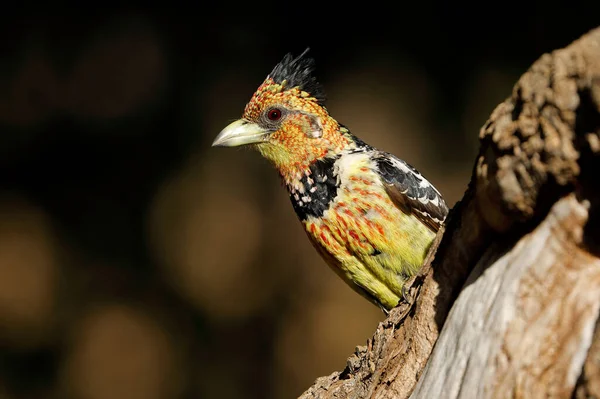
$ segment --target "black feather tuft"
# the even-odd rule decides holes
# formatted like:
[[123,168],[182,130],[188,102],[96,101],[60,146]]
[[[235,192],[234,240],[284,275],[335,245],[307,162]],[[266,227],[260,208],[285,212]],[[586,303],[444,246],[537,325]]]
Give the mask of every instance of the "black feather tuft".
[[285,80],[288,88],[298,87],[307,92],[321,104],[325,103],[325,95],[322,87],[313,74],[314,68],[314,60],[306,55],[309,50],[309,47],[301,54],[295,58],[289,53],[285,55],[282,61],[277,64],[269,75],[274,81],[281,84]]

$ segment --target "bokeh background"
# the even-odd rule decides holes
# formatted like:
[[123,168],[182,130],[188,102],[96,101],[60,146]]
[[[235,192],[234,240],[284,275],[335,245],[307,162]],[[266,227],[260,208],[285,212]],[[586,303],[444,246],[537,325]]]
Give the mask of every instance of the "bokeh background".
[[398,155],[419,168],[442,192],[451,206],[461,197],[468,182],[478,145],[477,132],[495,105],[508,96],[515,81],[540,54],[565,45],[600,22],[597,3],[463,4],[433,0],[395,11],[382,3],[356,9],[292,3],[193,4],[189,8],[113,6],[85,13],[49,4],[34,7],[21,14],[2,12],[0,33],[0,398],[60,399],[263,398],[295,398],[318,377],[343,368],[355,346],[364,344],[384,315],[349,289],[324,265],[307,240],[273,169],[253,151],[210,147],[213,138],[227,123],[239,117],[252,92],[287,51],[297,53],[310,46],[329,99],[329,112],[367,142]]

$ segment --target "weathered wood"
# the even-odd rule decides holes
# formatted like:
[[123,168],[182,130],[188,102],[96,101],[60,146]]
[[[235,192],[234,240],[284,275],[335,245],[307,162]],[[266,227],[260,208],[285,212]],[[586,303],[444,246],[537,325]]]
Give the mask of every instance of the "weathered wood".
[[600,333],[595,331],[600,307],[600,215],[600,187],[597,183],[600,169],[600,27],[565,48],[543,56],[521,77],[509,98],[495,109],[480,133],[480,148],[469,187],[463,199],[452,209],[433,262],[428,262],[414,282],[412,294],[417,298],[412,305],[401,304],[378,327],[373,337],[351,357],[345,370],[318,379],[300,398],[384,398],[433,397],[569,397],[575,394],[585,397],[600,392]]
[[591,398],[600,398],[600,329],[598,328],[600,324],[600,317],[596,325],[594,336],[592,339],[592,344],[589,350],[575,393],[574,397],[578,399]]
[[570,397],[580,374],[590,346],[600,307],[600,260],[581,248],[584,227],[588,218],[587,203],[579,203],[573,194],[556,203],[544,221],[532,232],[522,237],[516,245],[512,242],[500,241],[491,246],[482,257],[453,306],[425,370],[411,398],[425,398],[440,397],[448,398],[525,397]]

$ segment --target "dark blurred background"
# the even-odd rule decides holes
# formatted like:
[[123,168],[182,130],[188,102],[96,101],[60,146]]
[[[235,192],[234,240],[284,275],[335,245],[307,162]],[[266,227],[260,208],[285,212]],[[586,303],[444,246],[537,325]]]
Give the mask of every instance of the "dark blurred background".
[[327,268],[308,242],[274,170],[255,153],[242,149],[210,148],[213,137],[229,122],[239,117],[251,94],[286,52],[299,53],[309,45],[328,96],[330,113],[369,143],[396,154],[419,168],[442,192],[451,206],[460,199],[467,185],[478,145],[478,131],[495,105],[508,96],[515,81],[541,54],[566,45],[600,22],[598,3],[495,3],[470,5],[436,1],[397,8],[373,2],[363,9],[337,8],[315,3],[231,3],[183,8],[111,6],[87,14],[49,4],[31,7],[28,14],[2,13],[0,35],[0,398],[89,399],[230,398],[292,398],[300,394],[317,377],[341,369],[356,346],[364,344],[384,315],[348,288]]

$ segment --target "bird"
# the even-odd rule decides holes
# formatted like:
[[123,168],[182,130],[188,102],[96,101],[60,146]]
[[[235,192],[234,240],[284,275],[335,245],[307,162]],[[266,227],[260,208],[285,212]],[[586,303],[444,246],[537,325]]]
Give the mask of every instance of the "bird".
[[323,87],[315,76],[315,60],[308,55],[308,48],[295,57],[289,52],[275,66],[251,97],[245,107],[241,118],[227,125],[214,139],[212,147],[228,147],[249,146],[254,148],[275,167],[288,193],[294,210],[304,228],[309,240],[325,262],[348,286],[388,314],[405,296],[404,283],[420,270],[437,233],[447,217],[448,208],[440,192],[412,166],[398,157],[369,145],[332,117],[325,106],[326,98]]

